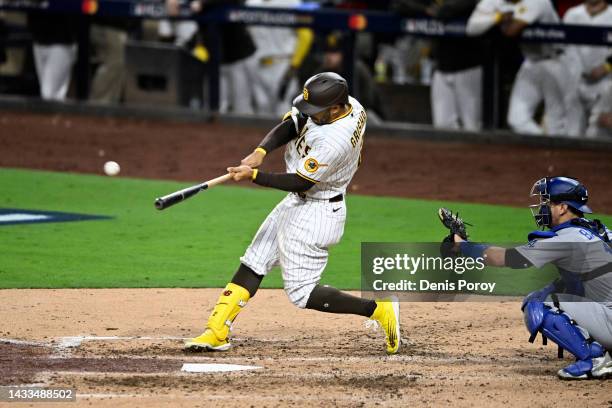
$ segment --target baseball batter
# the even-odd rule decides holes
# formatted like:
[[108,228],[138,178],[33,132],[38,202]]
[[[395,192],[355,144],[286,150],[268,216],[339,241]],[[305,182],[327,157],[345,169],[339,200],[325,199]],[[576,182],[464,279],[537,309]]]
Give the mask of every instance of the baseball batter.
[[[570,76],[568,69],[558,58],[559,50],[556,46],[549,44],[522,44],[522,51],[525,59],[517,74],[511,94],[507,122],[515,132],[528,134],[577,135],[579,118],[569,94],[565,90],[565,83]],[[559,18],[550,0],[481,0],[468,20],[467,31],[468,35],[480,35],[499,23],[502,34],[510,37],[518,37],[526,26],[535,23],[559,24]],[[546,132],[534,119],[536,110],[542,99],[545,103],[545,114]]]
[[[298,307],[327,312],[362,315],[378,322],[386,333],[386,352],[392,354],[398,351],[400,342],[399,305],[397,301],[374,301],[353,296],[328,286],[318,285],[327,262],[329,247],[339,242],[343,234],[347,211],[345,201],[346,189],[359,166],[367,118],[365,110],[357,100],[349,96],[347,82],[335,73],[327,72],[313,76],[305,83],[302,94],[293,101],[293,108],[279,125],[272,129],[255,150],[243,160],[240,166],[227,168],[235,181],[250,180],[257,184],[290,192],[266,218],[243,257],[236,273],[221,295],[209,318],[203,334],[186,342],[185,348],[195,351],[207,350],[223,351],[230,348],[229,334],[231,325],[238,314],[256,292],[264,276],[276,265],[280,265],[286,293],[292,303]],[[258,169],[267,153],[284,145],[285,149],[286,173],[267,173]]]
[[558,376],[563,379],[578,380],[593,378],[602,378],[612,375],[612,278],[612,232],[599,221],[584,218],[584,214],[593,212],[587,205],[588,195],[586,187],[571,177],[546,177],[536,182],[532,189],[532,196],[538,197],[539,202],[531,207],[537,225],[549,229],[533,231],[528,236],[529,244],[509,249],[472,243],[455,234],[453,238],[460,252],[465,256],[485,259],[485,264],[493,266],[507,266],[518,269],[534,266],[540,268],[548,263],[557,266],[560,278],[540,290],[531,293],[524,300],[522,307],[525,323],[533,341],[538,333],[556,343],[560,349],[570,351],[576,358],[575,362],[558,371]]

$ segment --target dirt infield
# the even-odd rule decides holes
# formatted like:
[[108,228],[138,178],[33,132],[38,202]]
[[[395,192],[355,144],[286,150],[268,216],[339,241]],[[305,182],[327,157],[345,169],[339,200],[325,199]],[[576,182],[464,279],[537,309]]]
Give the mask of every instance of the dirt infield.
[[[236,164],[257,145],[265,133],[262,129],[216,124],[196,124],[58,115],[47,115],[0,112],[0,166],[101,174],[104,161],[115,160],[121,164],[123,176],[181,180],[203,180],[218,176],[227,166]],[[534,180],[547,175],[571,175],[580,179],[589,187],[592,206],[598,212],[612,214],[612,192],[609,185],[612,172],[612,151],[580,151],[505,145],[489,145],[367,138],[367,132],[363,164],[351,185],[351,191],[362,194],[450,200],[526,206],[530,204],[528,194]],[[282,169],[281,152],[274,152],[266,164],[265,169]]]
[[[556,360],[556,348],[529,344],[517,302],[457,303],[402,303],[402,336],[405,341],[399,355],[388,357],[384,352],[382,334],[366,330],[360,317],[327,314],[294,308],[281,290],[261,290],[236,321],[234,348],[225,354],[192,354],[181,351],[182,338],[197,334],[218,294],[218,289],[115,289],[110,290],[3,290],[0,319],[3,323],[0,333],[0,385],[37,384],[53,387],[71,387],[77,390],[77,406],[160,406],[170,403],[179,406],[305,406],[458,406],[603,407],[612,405],[609,380],[574,383],[558,381],[554,375],[557,369],[569,362]],[[258,370],[218,374],[180,372],[183,363],[225,363],[259,366]]]

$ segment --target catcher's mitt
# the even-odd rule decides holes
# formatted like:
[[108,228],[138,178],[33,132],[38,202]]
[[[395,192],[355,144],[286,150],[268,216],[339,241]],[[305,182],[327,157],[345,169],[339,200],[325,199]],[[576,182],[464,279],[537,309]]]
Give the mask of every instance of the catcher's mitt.
[[440,252],[443,257],[457,257],[458,255],[454,248],[454,236],[455,234],[459,235],[462,239],[467,240],[468,236],[466,229],[466,225],[472,225],[459,218],[458,213],[454,214],[449,209],[441,208],[438,211],[439,218],[442,223],[450,232],[443,240],[440,247]]

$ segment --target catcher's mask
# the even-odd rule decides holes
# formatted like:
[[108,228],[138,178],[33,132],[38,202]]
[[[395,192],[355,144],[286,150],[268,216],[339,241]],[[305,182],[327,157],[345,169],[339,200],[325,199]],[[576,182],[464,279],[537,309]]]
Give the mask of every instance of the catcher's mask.
[[552,221],[552,212],[550,207],[550,203],[563,203],[576,210],[582,213],[592,213],[592,211],[586,204],[588,200],[588,193],[586,187],[577,180],[569,177],[545,177],[535,182],[531,190],[530,197],[538,197],[539,202],[529,206],[536,223],[540,227],[551,227]]

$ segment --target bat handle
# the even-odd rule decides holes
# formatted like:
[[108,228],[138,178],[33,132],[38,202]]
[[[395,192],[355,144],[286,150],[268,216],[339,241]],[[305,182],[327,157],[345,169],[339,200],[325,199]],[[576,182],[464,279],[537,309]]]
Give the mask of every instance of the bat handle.
[[232,179],[232,177],[229,173],[224,175],[223,175],[203,183],[206,186],[201,189],[206,189],[212,187],[216,185],[221,184]]

